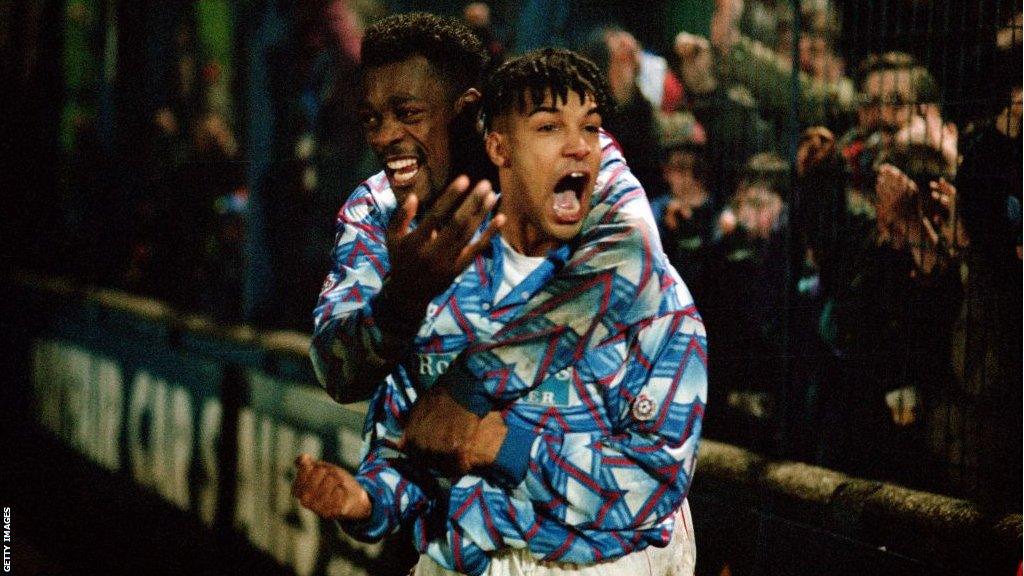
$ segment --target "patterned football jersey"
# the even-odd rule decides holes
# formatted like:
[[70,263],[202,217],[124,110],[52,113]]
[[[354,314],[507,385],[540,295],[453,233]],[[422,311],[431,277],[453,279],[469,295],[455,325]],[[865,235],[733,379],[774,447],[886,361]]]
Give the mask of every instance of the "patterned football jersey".
[[[646,198],[612,140],[602,136],[602,165],[590,211],[579,237],[551,252],[542,264],[499,301],[494,295],[502,279],[502,251],[498,239],[428,307],[411,354],[395,366],[380,355],[380,333],[373,323],[374,298],[389,270],[383,231],[397,203],[383,174],[375,175],[355,191],[340,213],[334,262],[315,312],[316,326],[311,354],[319,377],[335,400],[354,401],[372,394],[365,430],[365,453],[357,477],[375,503],[370,520],[343,526],[355,537],[375,541],[404,523],[413,523],[416,547],[450,569],[475,575],[487,568],[489,552],[507,546],[525,548],[543,559],[583,564],[614,558],[650,545],[665,545],[673,532],[673,513],[685,498],[692,475],[706,396],[706,335],[689,293],[664,256]],[[454,484],[419,466],[410,465],[395,447],[406,415],[417,397],[457,363],[470,374],[489,407],[503,411],[509,432],[493,469],[458,479]]]

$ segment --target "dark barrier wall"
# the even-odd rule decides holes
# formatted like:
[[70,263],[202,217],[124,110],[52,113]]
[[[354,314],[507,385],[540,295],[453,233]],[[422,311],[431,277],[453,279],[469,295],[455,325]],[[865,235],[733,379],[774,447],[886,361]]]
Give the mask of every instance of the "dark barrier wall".
[[878,482],[849,477],[834,471],[795,462],[771,462],[749,451],[704,439],[701,448],[697,476],[691,495],[698,546],[699,574],[719,574],[721,567],[728,565],[732,574],[889,574],[912,575],[955,574],[1015,574],[1021,556],[1021,516],[1017,514],[998,517],[986,516],[973,503]]
[[[411,561],[410,554],[398,541],[372,545],[356,542],[301,507],[290,494],[294,458],[303,451],[355,469],[360,459],[363,407],[338,405],[318,388],[304,355],[306,341],[291,334],[256,334],[246,328],[224,329],[197,317],[178,316],[159,303],[107,291],[84,293],[62,284],[22,283],[16,300],[29,328],[20,334],[31,374],[32,417],[36,424],[106,472],[130,478],[133,484],[162,499],[168,514],[184,511],[212,532],[230,532],[300,576],[327,574],[394,574]],[[101,503],[86,501],[78,505],[96,516],[108,513]],[[26,517],[33,511],[19,510]]]
[[[299,505],[289,494],[294,456],[304,451],[354,469],[361,453],[362,406],[337,406],[316,386],[305,356],[307,337],[293,333],[259,333],[245,327],[222,327],[200,317],[180,315],[160,303],[110,291],[89,291],[55,280],[22,275],[6,282],[15,297],[5,300],[5,334],[14,337],[11,382],[6,391],[13,400],[31,398],[30,421],[87,459],[100,484],[124,482],[135,491],[160,498],[152,521],[184,516],[191,517],[194,543],[241,541],[235,549],[274,559],[278,571],[307,575],[398,574],[414,560],[401,535],[380,545],[368,545],[352,541]],[[706,574],[798,574],[1012,574],[1020,561],[1021,517],[987,518],[972,503],[861,480],[802,464],[770,462],[739,448],[704,440],[691,499],[698,537],[698,572]],[[77,514],[117,515],[117,507],[89,501],[75,504]],[[231,555],[208,573],[240,573],[230,568],[237,560]],[[49,535],[56,541],[69,537],[55,530]],[[30,518],[34,510],[17,509],[19,514]]]

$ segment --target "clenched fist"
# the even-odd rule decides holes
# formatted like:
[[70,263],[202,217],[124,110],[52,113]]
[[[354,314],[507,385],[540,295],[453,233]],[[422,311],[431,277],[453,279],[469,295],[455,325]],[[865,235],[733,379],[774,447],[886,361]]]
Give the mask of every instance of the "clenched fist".
[[340,520],[357,521],[369,518],[372,511],[372,504],[366,491],[348,471],[332,464],[314,459],[307,454],[301,454],[295,461],[297,472],[292,487],[292,495],[299,499],[302,506],[312,511],[322,518],[330,520]]

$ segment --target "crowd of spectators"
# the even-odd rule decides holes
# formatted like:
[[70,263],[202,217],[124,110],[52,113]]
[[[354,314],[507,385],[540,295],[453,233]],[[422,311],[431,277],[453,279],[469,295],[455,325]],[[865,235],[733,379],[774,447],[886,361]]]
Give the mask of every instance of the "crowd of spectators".
[[[44,257],[64,273],[162,298],[229,320],[305,329],[328,260],[334,214],[354,185],[374,171],[355,117],[355,77],[362,26],[390,10],[428,10],[464,18],[498,62],[504,55],[554,43],[578,49],[602,67],[610,81],[618,113],[604,121],[649,195],[666,253],[687,283],[706,321],[711,355],[707,436],[865,476],[979,499],[993,506],[1019,510],[1021,399],[1021,21],[1019,1],[969,8],[937,0],[881,0],[859,14],[860,2],[757,0],[679,0],[646,3],[564,0],[485,3],[349,0],[143,2],[123,8],[94,0],[64,2],[61,116],[53,137],[62,150],[56,190],[33,215],[54,229]],[[43,1],[21,16],[36,28],[49,17]],[[951,57],[945,38],[972,35]],[[33,59],[17,76],[31,81]],[[146,46],[136,54],[118,46]]]

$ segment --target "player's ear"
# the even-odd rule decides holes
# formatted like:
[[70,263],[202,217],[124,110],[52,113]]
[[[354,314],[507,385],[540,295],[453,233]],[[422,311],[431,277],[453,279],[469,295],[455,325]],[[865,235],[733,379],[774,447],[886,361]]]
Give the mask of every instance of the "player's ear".
[[455,101],[455,113],[458,114],[468,107],[466,106],[473,107],[478,106],[481,98],[481,93],[475,88],[469,88]]
[[487,132],[485,139],[485,149],[492,163],[499,167],[508,167],[510,160],[508,150],[508,142],[507,135],[492,129]]

